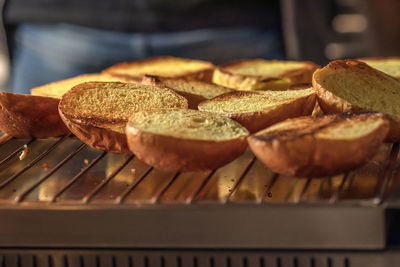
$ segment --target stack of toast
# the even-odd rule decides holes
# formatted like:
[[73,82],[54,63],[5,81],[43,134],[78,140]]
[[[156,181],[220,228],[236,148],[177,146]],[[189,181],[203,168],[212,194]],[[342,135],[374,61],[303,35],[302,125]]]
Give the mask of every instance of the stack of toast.
[[400,60],[393,58],[369,58],[334,61],[322,68],[311,62],[284,61],[259,59],[241,60],[218,66],[205,61],[171,57],[160,57],[133,62],[120,63],[95,74],[86,74],[31,89],[32,96],[7,93],[0,93],[0,129],[9,135],[18,138],[43,138],[62,135],[70,132],[92,147],[113,153],[134,154],[149,165],[167,171],[198,171],[214,169],[223,166],[243,154],[248,144],[259,160],[278,173],[302,177],[320,177],[337,174],[360,166],[373,156],[383,142],[398,142],[400,138],[400,109],[396,104],[400,97]]

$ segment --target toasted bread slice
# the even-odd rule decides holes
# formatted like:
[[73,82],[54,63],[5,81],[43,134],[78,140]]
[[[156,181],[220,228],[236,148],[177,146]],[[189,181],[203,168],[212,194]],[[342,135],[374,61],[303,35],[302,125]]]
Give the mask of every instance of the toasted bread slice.
[[212,83],[185,78],[171,78],[145,75],[142,81],[142,84],[152,85],[164,88],[168,88],[173,90],[187,99],[189,104],[189,108],[193,109],[197,109],[198,104],[203,101],[217,96],[226,93],[234,91],[235,90]]
[[373,57],[369,58],[362,58],[358,59],[358,60],[363,62],[374,68],[379,70],[399,80],[400,80],[400,57]]
[[129,147],[136,156],[148,164],[162,170],[175,172],[180,171],[198,171],[218,168],[228,163],[244,153],[247,146],[245,139],[249,132],[238,123],[222,115],[186,109],[174,110],[143,111],[135,113],[128,122],[126,131]]
[[397,104],[400,103],[400,82],[394,78],[380,71],[369,66],[365,63],[354,60],[338,60],[329,63],[328,65],[314,73],[313,80],[313,85],[316,91],[319,104],[322,110],[326,113],[353,112],[364,112],[368,111],[381,112],[387,115],[391,120],[390,131],[386,140],[394,142],[400,140],[400,106]]
[[61,98],[63,94],[70,90],[73,87],[79,84],[86,82],[94,81],[105,82],[111,82],[115,81],[126,82],[128,81],[122,77],[115,77],[106,73],[95,73],[91,74],[84,74],[74,77],[67,79],[54,82],[37,87],[31,89],[31,94],[39,96],[45,96],[57,98]]
[[251,59],[249,60],[240,60],[217,67],[214,72],[213,78],[213,82],[221,85],[239,90],[251,91],[260,90],[285,90],[290,86],[297,83],[311,83],[312,73],[319,67],[311,62],[283,61],[275,60]]
[[166,56],[150,58],[133,62],[123,62],[110,67],[103,71],[116,77],[120,77],[140,82],[145,74],[149,75],[167,77],[190,77],[202,80],[211,80],[211,78],[214,66],[212,63],[205,61],[191,59]]
[[[295,84],[289,87],[288,90],[295,90],[304,89],[312,87],[312,84],[310,83],[302,83],[300,84]],[[320,107],[317,100],[316,102],[315,100],[315,105],[311,115],[314,116],[319,115],[323,115],[324,113]]]
[[2,131],[10,136],[18,138],[44,138],[62,135],[68,133],[68,130],[61,119],[58,113],[58,109],[59,99],[37,96],[26,95],[3,92],[0,95],[0,128]]
[[383,114],[373,113],[356,114],[352,113],[342,113],[344,114],[325,115],[313,117],[309,116],[285,120],[253,135],[248,138],[249,145],[257,158],[277,173],[301,177],[321,177],[335,175],[352,169],[364,163],[375,154],[385,138],[389,130],[389,123]]
[[172,108],[187,108],[188,104],[186,99],[170,90],[155,87],[132,83],[108,82],[87,82],[74,87],[63,96],[59,105],[59,110],[61,117],[67,126],[76,136],[89,145],[95,148],[113,153],[129,154],[130,152],[126,143],[125,126],[131,114],[137,111],[147,109]]
[[223,114],[237,121],[252,133],[265,128],[277,122],[293,117],[303,116],[312,114],[315,104],[315,91],[311,88],[306,89],[279,91],[265,91],[251,92],[239,91],[225,94],[203,102],[198,105],[199,110]]

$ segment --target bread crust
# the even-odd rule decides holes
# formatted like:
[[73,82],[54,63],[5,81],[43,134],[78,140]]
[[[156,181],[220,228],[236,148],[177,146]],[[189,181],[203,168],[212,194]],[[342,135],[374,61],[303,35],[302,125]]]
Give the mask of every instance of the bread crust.
[[[376,129],[370,133],[359,138],[337,140],[317,137],[318,131],[326,127],[325,125],[321,128],[317,128],[307,133],[296,132],[296,130],[287,132],[282,131],[280,134],[266,134],[258,133],[249,137],[248,140],[250,147],[259,160],[276,172],[282,174],[300,177],[323,177],[335,175],[348,171],[361,165],[369,159],[373,157],[384,140],[389,130],[389,124],[382,114],[366,114],[360,115],[343,113],[345,114],[340,114],[324,116],[309,117],[310,123],[314,123],[324,117],[330,121],[327,125],[331,125],[341,120],[354,116],[372,116],[382,120],[381,125]],[[293,123],[297,119],[292,119]]]
[[0,129],[8,135],[18,138],[44,138],[58,136],[68,133],[68,130],[61,119],[58,113],[58,107],[59,99],[48,97],[26,95],[3,92],[0,95]]
[[122,62],[114,65],[102,71],[116,77],[124,78],[128,80],[135,81],[140,83],[143,77],[142,75],[138,76],[123,74],[115,73],[115,70],[128,68],[134,66],[139,66],[143,64],[146,64],[159,61],[163,61],[173,59],[177,59],[190,62],[191,61],[196,61],[204,63],[205,67],[194,72],[187,71],[183,72],[179,75],[172,75],[167,77],[188,77],[199,80],[210,81],[211,79],[214,68],[214,66],[211,62],[184,58],[177,58],[170,56],[161,56],[139,60],[132,62]]
[[136,156],[148,164],[164,171],[177,172],[198,171],[216,169],[232,161],[244,153],[247,147],[246,139],[243,137],[224,141],[202,140],[197,140],[181,138],[159,134],[155,134],[137,129],[128,123],[126,130],[127,138],[129,147]]
[[224,86],[241,90],[247,90],[251,91],[256,90],[283,90],[288,89],[291,85],[301,83],[310,83],[311,81],[313,72],[319,68],[318,65],[308,61],[304,61],[304,66],[300,69],[292,70],[284,72],[277,77],[273,77],[252,75],[245,75],[232,73],[225,68],[230,67],[239,66],[244,63],[258,61],[263,59],[242,59],[244,60],[239,60],[218,66],[214,71],[213,82]]
[[188,108],[191,109],[197,110],[198,109],[198,105],[203,101],[208,99],[200,95],[194,94],[187,92],[176,90],[167,86],[156,76],[148,75],[144,75],[142,80],[141,83],[147,85],[157,86],[161,88],[165,88],[169,89],[182,96],[188,100]]
[[[345,100],[335,95],[326,89],[320,84],[319,79],[320,72],[324,70],[320,69],[314,72],[312,82],[315,91],[317,96],[317,101],[320,107],[324,113],[329,114],[348,112],[371,112],[352,104]],[[366,63],[355,60],[338,60],[329,63],[326,67],[332,68],[336,68],[338,67],[343,68],[356,67],[371,70],[371,75],[375,75],[375,71],[378,71],[367,65]],[[388,117],[390,124],[390,129],[388,134],[385,140],[387,142],[398,142],[400,139],[400,119]],[[382,74],[394,79],[396,79],[382,72]]]
[[[306,96],[297,98],[295,101],[287,103],[277,105],[274,109],[266,110],[262,110],[254,112],[236,113],[225,113],[223,114],[238,122],[247,129],[250,133],[254,133],[269,126],[273,124],[289,118],[297,117],[301,116],[310,115],[314,108],[316,100],[315,94],[311,94]],[[228,93],[221,95],[209,100],[204,101],[199,104],[199,110],[209,111],[201,107],[206,104],[207,104],[216,100],[223,99],[237,98],[237,97],[242,95],[257,94],[257,92],[238,91],[236,92]]]
[[127,134],[116,131],[110,129],[116,125],[110,125],[107,127],[99,127],[88,124],[84,124],[77,122],[79,120],[69,119],[65,116],[61,110],[59,110],[60,116],[68,128],[75,136],[88,145],[96,149],[109,152],[109,153],[124,154],[132,154],[128,147],[126,136]]
[[[74,98],[73,97],[76,91],[84,90],[93,86],[101,86],[103,83],[108,85],[112,84],[116,86],[125,84],[118,82],[107,83],[101,82],[85,82],[74,87],[63,96],[58,107],[59,113],[66,126],[82,141],[94,148],[112,153],[125,154],[131,154],[127,144],[125,128],[128,118],[110,118],[98,116],[84,116],[77,114],[71,112],[69,100]],[[182,108],[187,108],[187,100],[180,96],[179,96],[169,89],[158,89],[168,91],[175,96],[177,101],[181,101]]]

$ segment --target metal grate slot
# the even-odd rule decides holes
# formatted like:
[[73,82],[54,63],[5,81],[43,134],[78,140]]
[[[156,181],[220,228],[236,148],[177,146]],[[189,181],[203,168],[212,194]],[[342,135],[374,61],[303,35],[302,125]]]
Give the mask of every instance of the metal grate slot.
[[174,182],[178,177],[179,177],[180,173],[177,173],[171,178],[170,179],[162,188],[153,195],[151,199],[153,201],[151,202],[157,203],[159,202],[161,197]]
[[392,148],[386,169],[385,170],[383,178],[380,184],[379,182],[377,186],[378,190],[376,192],[377,204],[381,204],[383,201],[388,190],[389,181],[390,181],[393,175],[393,172],[396,165],[396,160],[398,156],[399,152],[399,143],[395,143]]
[[116,198],[116,203],[122,203],[131,192],[142,182],[153,169],[153,167],[148,167],[148,169],[132,184],[120,195]]
[[92,167],[106,155],[106,152],[103,152],[95,158],[92,162],[88,164],[88,166],[84,168],[75,176],[60,190],[52,197],[51,202],[55,202],[58,197],[60,196],[69,188],[76,182],[78,181],[78,179],[82,177],[86,172],[90,170],[91,166]]
[[38,162],[52,151],[62,142],[68,137],[66,136],[65,136],[61,138],[55,143],[47,149],[32,160],[16,173],[7,179],[1,182],[0,185],[0,189],[4,187],[19,176]]
[[237,180],[236,182],[233,186],[229,191],[223,200],[223,203],[227,203],[232,195],[236,190],[243,180],[244,178],[247,174],[254,164],[256,160],[256,157],[253,157],[253,158],[250,162],[248,166],[245,168],[243,172]]
[[97,193],[108,183],[124,168],[125,168],[130,161],[134,158],[134,155],[132,155],[125,160],[111,175],[104,180],[96,187],[93,190],[83,197],[83,202],[85,203],[89,202],[92,197]]
[[201,183],[193,193],[186,199],[186,203],[190,204],[194,202],[194,201],[198,195],[203,189],[205,186],[209,181],[215,174],[215,170],[213,171],[203,179]]
[[19,195],[14,198],[15,202],[19,202],[21,201],[38,186],[46,180],[54,173],[60,168],[68,161],[78,153],[86,146],[85,144],[81,144],[79,147],[72,152],[55,166],[43,177],[33,184]]

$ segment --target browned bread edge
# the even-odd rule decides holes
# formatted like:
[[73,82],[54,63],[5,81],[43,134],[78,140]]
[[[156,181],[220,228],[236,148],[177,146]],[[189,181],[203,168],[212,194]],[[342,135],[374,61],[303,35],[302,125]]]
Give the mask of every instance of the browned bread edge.
[[165,135],[152,133],[140,130],[129,125],[128,122],[126,131],[128,144],[132,152],[140,159],[146,163],[158,169],[173,172],[199,171],[216,169],[232,161],[244,153],[247,147],[246,139],[244,137],[224,141],[206,140],[197,140],[181,138]]
[[26,95],[3,92],[0,95],[0,129],[8,135],[18,138],[42,138],[58,136],[68,133],[68,130],[61,119],[58,113],[58,109],[59,99],[49,97]]
[[[310,115],[314,108],[316,100],[315,93],[307,96],[301,97],[292,102],[278,105],[273,109],[266,111],[261,110],[256,112],[234,113],[221,113],[234,120],[238,122],[243,126],[251,133],[253,133],[272,125],[280,121],[284,120],[288,118]],[[257,92],[245,91],[237,91],[235,92],[227,93],[216,97],[212,99],[206,100],[199,104],[199,110],[202,110],[202,105],[206,104],[214,100],[234,98],[242,95],[257,94]]]
[[[312,82],[314,89],[316,92],[318,104],[324,113],[329,114],[339,113],[346,112],[371,112],[352,104],[345,100],[335,95],[320,85],[317,78],[316,78],[322,69],[314,71]],[[363,62],[355,60],[337,60],[329,63],[326,67],[332,68],[339,67],[348,68],[350,64],[350,66],[355,66],[369,70],[371,71],[371,75],[375,75],[377,71],[384,75],[396,80],[397,79],[371,67],[367,64]],[[390,121],[390,129],[389,133],[386,138],[385,142],[398,142],[400,139],[400,120],[394,118],[388,117]]]
[[[384,140],[389,130],[389,123],[383,114],[373,114],[369,113],[365,114],[343,113],[344,114],[326,115],[312,117],[308,117],[311,125],[322,118],[329,120],[329,123],[308,132],[302,132],[301,134],[295,130],[279,131],[263,134],[262,131],[248,137],[250,147],[259,160],[276,172],[287,175],[302,177],[322,177],[335,175],[343,172],[348,171],[361,165],[374,155]],[[384,120],[380,127],[371,133],[360,138],[336,140],[320,138],[315,137],[316,132],[328,126],[337,123],[341,120],[356,116],[374,116],[378,119]],[[297,119],[305,119],[303,118],[290,119],[294,124]]]

